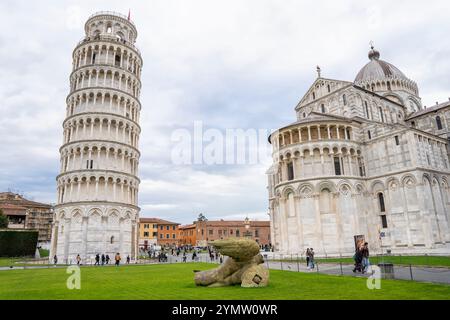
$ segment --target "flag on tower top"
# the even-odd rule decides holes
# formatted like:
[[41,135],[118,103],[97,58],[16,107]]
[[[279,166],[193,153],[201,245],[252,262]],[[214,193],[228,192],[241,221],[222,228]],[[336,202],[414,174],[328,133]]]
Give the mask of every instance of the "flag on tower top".
[[128,19],[129,22],[131,17],[131,12],[129,8]]

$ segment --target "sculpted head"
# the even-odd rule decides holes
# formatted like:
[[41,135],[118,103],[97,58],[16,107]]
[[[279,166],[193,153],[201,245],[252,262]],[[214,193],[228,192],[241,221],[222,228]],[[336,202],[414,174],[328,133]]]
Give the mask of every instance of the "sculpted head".
[[224,240],[216,240],[209,243],[212,245],[222,254],[231,257],[237,261],[247,261],[251,259],[258,254],[260,250],[259,246],[255,241],[251,239],[239,238],[229,238]]

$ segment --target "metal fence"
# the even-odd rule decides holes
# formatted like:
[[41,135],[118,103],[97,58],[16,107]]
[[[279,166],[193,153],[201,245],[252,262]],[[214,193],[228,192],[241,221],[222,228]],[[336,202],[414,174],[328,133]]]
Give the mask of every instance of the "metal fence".
[[[430,257],[428,261],[426,256],[420,257],[423,262],[415,263],[411,263],[411,256],[403,256],[397,255],[393,256],[377,255],[369,258],[369,264],[373,266],[379,266],[382,278],[387,279],[395,279],[443,283],[450,284],[450,268],[445,266],[438,266],[433,264]],[[313,267],[307,265],[306,257],[299,255],[267,254],[263,254],[266,266],[270,269],[277,270],[312,273],[313,272],[332,275],[368,277],[373,274],[363,273],[356,269],[352,257],[320,258],[315,258]]]
[[[420,281],[450,284],[450,267],[440,266],[433,265],[431,255],[427,261],[427,256],[421,256],[421,264],[409,263],[411,260],[411,256],[396,256],[376,255],[368,259],[371,265],[381,265],[382,278]],[[306,262],[306,257],[301,255],[292,255],[269,253],[262,252],[264,259],[264,263],[268,269],[296,272],[302,272],[324,274],[342,276],[349,276],[368,277],[370,274],[354,271],[355,267],[351,257],[347,257],[323,258],[319,257],[314,259],[314,267],[308,266]],[[207,254],[198,254],[194,260],[190,252],[186,257],[186,262],[183,261],[183,255],[167,255],[167,261],[161,261],[157,258],[142,257],[136,260],[131,260],[129,265],[173,264],[176,263],[190,263],[194,262],[220,264],[221,259],[213,259]],[[11,264],[13,268],[18,268],[25,269],[32,268],[55,267],[55,265],[49,262],[48,258],[40,259],[26,259],[22,260],[18,263]],[[85,266],[95,266],[95,258],[83,259],[80,265]],[[76,261],[69,260],[57,266],[72,265],[77,265]],[[110,260],[109,265],[114,265],[114,260]],[[121,261],[121,265],[126,265],[126,262]],[[9,268],[4,265],[3,269]]]

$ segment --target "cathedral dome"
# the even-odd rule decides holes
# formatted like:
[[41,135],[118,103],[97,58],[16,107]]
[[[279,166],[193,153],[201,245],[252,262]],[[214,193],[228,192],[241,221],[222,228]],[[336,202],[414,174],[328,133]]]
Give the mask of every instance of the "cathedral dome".
[[354,81],[355,84],[367,90],[379,93],[386,97],[388,96],[397,103],[404,104],[404,100],[397,95],[405,93],[408,95],[418,96],[418,88],[416,83],[405,76],[405,74],[393,65],[380,59],[380,52],[378,51],[372,46],[368,54],[369,61],[359,72]]
[[364,83],[370,81],[376,80],[397,79],[409,80],[398,68],[391,64],[385,61],[379,59],[380,57],[380,53],[372,47],[368,54],[370,61],[360,70],[355,79],[354,83]]

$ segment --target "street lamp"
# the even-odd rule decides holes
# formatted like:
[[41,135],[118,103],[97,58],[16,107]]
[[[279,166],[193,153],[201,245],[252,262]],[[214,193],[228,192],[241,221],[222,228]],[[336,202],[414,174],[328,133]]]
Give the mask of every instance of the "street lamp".
[[252,234],[250,230],[250,220],[247,215],[244,221],[245,228],[246,230],[244,236],[247,238],[252,238]]

